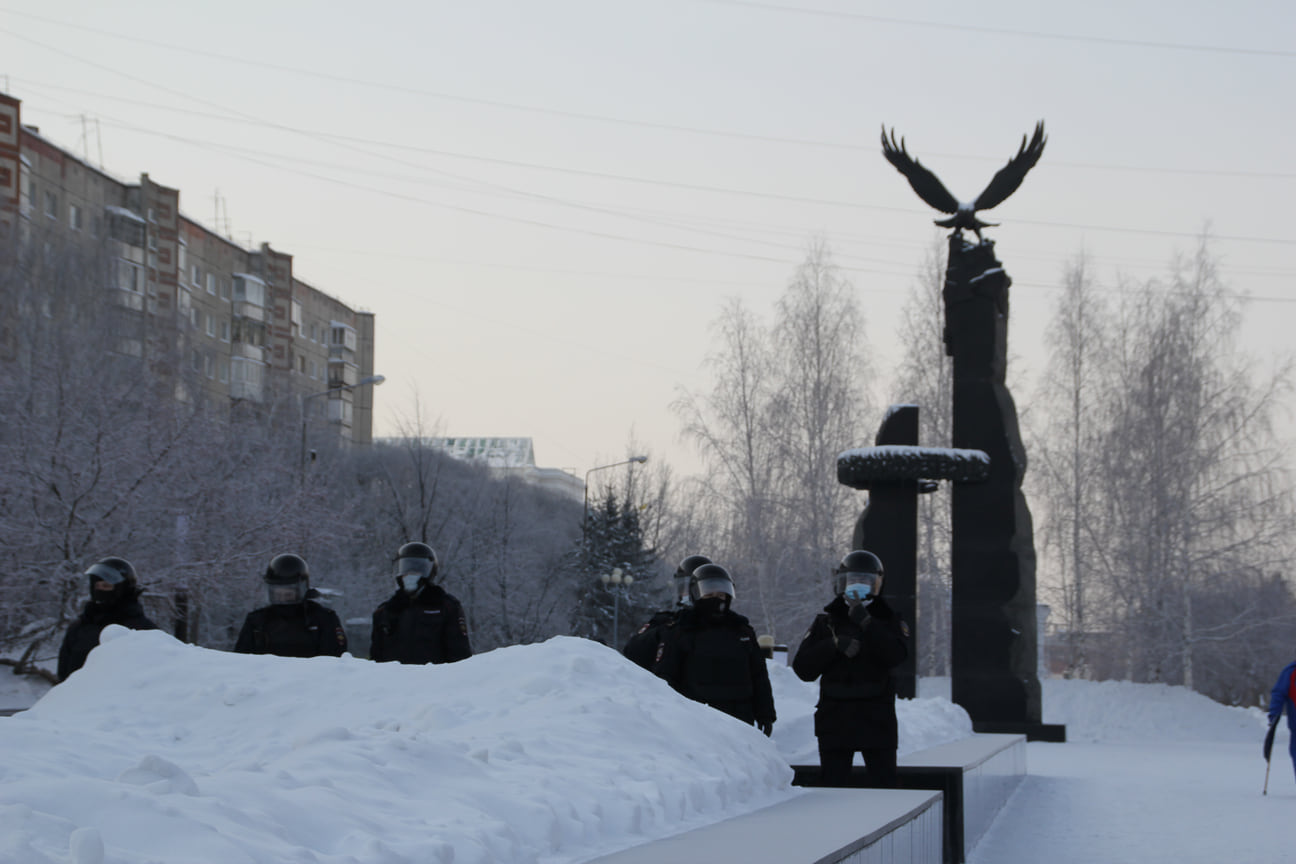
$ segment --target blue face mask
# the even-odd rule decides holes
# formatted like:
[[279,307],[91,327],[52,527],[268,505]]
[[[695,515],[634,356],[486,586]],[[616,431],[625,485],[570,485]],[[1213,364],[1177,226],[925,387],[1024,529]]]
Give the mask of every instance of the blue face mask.
[[871,598],[873,589],[872,585],[860,583],[847,584],[843,596],[849,601],[853,600],[862,602]]

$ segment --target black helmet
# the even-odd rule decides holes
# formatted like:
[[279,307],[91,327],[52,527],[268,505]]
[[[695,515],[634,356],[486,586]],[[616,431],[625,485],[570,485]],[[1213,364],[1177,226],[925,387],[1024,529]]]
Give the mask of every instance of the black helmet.
[[290,605],[302,602],[308,589],[309,577],[309,569],[307,563],[300,555],[285,553],[277,556],[271,561],[263,577],[268,589],[269,600],[272,605]]
[[845,594],[848,586],[861,585],[866,586],[868,590],[856,599],[863,599],[867,596],[874,596],[879,593],[884,574],[882,562],[875,554],[865,550],[853,550],[845,555],[833,570],[834,593],[839,596]]
[[689,585],[689,592],[691,599],[695,602],[703,596],[712,593],[719,592],[727,594],[730,601],[736,597],[736,593],[734,583],[728,571],[720,565],[708,562],[699,566],[693,571]]
[[415,593],[423,586],[434,582],[439,572],[439,562],[436,552],[430,545],[420,542],[409,542],[399,548],[395,562],[395,578],[399,586],[408,593]]
[[[84,574],[87,576],[91,602],[100,605],[112,605],[123,599],[137,597],[137,578],[133,566],[121,557],[107,557],[92,565]],[[97,591],[95,585],[101,582],[112,585],[111,590]]]
[[690,601],[689,585],[694,571],[702,565],[712,563],[709,557],[698,554],[686,556],[680,563],[674,575],[677,599],[682,603],[686,603]]

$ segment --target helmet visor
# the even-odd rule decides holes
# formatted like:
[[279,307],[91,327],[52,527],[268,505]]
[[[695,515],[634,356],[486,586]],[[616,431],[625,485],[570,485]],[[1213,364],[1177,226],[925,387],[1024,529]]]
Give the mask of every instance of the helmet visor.
[[427,558],[415,557],[397,558],[396,565],[396,575],[400,577],[411,573],[416,574],[417,578],[426,578],[431,575],[433,567],[433,561]]
[[844,578],[845,586],[843,594],[848,600],[864,600],[877,594],[881,581],[881,575],[876,573],[847,572],[839,575],[839,580]]
[[100,563],[96,563],[89,568],[85,573],[90,579],[92,586],[94,582],[101,581],[107,582],[115,586],[124,582],[126,578],[124,574],[116,568]]
[[704,597],[709,594],[718,593],[727,594],[732,600],[736,597],[734,585],[731,580],[722,576],[708,576],[696,580],[697,597]]
[[305,579],[293,583],[285,584],[267,584],[268,599],[271,605],[291,605],[299,603],[305,599],[306,585]]
[[684,603],[691,602],[689,583],[691,578],[687,575],[677,575],[674,579],[674,584],[676,596],[678,601]]
[[433,570],[434,562],[430,559],[418,557],[397,558],[396,565],[396,580],[407,591],[413,591],[419,582],[429,579]]

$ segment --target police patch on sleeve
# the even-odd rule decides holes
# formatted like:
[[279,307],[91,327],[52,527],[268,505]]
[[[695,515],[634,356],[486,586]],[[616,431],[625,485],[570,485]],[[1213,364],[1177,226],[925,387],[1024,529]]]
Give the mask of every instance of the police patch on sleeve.
[[910,636],[910,629],[905,621],[901,620],[900,623],[900,628],[903,636],[907,638]]

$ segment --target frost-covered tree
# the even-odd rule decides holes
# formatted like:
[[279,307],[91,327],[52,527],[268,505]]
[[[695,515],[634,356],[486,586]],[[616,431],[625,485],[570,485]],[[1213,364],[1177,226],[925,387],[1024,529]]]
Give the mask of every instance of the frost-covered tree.
[[[950,447],[952,431],[952,360],[945,352],[943,291],[946,247],[943,236],[938,236],[929,248],[903,309],[899,335],[903,351],[892,390],[892,403],[915,404],[919,407],[919,441],[923,446]],[[921,495],[918,500],[917,599],[917,642],[921,650],[916,666],[921,675],[948,675],[950,667],[951,596],[950,554],[951,542],[950,499],[947,485],[933,493]]]
[[836,482],[836,455],[868,438],[863,426],[867,403],[867,370],[863,356],[863,320],[850,285],[839,274],[825,245],[816,242],[791,279],[775,310],[773,324],[766,326],[739,300],[728,301],[715,325],[717,347],[706,363],[715,372],[711,390],[703,395],[685,393],[674,403],[686,436],[696,445],[706,465],[701,479],[686,490],[707,535],[690,551],[709,555],[732,571],[739,595],[736,608],[751,619],[758,632],[786,640],[803,631],[810,616],[824,601],[829,569],[849,544],[856,506],[853,494]]
[[1044,382],[1034,402],[1041,414],[1032,449],[1031,487],[1035,491],[1041,515],[1038,532],[1042,555],[1052,559],[1056,576],[1054,590],[1040,593],[1055,600],[1057,627],[1065,639],[1066,676],[1088,677],[1087,634],[1093,623],[1085,613],[1110,600],[1110,592],[1103,592],[1103,570],[1096,561],[1105,542],[1098,532],[1098,513],[1103,493],[1100,436],[1104,427],[1103,389],[1109,380],[1111,324],[1108,311],[1094,279],[1092,263],[1082,255],[1068,266],[1047,334],[1051,348]]

